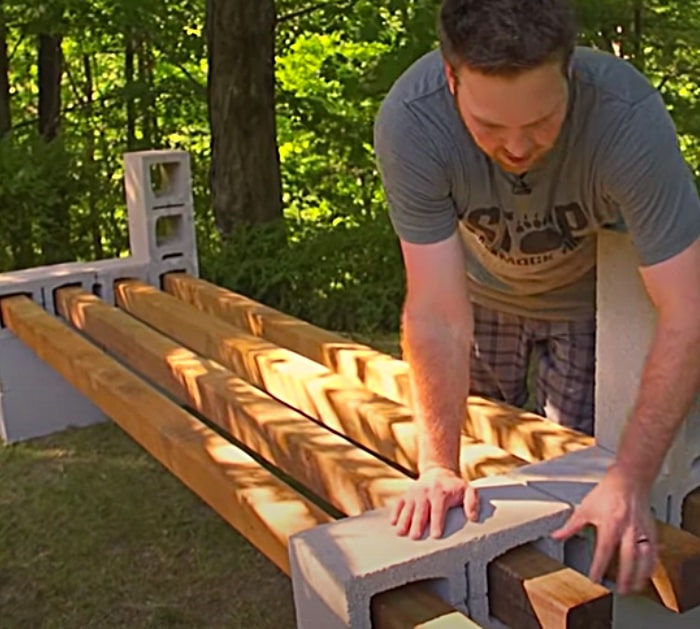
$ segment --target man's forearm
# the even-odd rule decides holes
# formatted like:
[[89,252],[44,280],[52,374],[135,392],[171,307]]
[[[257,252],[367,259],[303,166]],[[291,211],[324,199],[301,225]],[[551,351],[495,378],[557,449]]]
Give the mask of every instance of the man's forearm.
[[618,446],[617,467],[632,479],[639,481],[645,489],[650,489],[659,473],[665,457],[681,423],[688,413],[700,386],[700,326],[693,322],[680,324],[660,321],[657,325],[656,333],[646,361],[635,406]]
[[473,334],[473,320],[470,306],[466,306],[463,316],[451,317],[407,305],[403,315],[403,343],[410,370],[411,385],[414,419],[417,425],[419,456],[419,471],[438,466],[459,471],[459,449],[461,425],[464,419],[465,404],[469,386],[470,351]]

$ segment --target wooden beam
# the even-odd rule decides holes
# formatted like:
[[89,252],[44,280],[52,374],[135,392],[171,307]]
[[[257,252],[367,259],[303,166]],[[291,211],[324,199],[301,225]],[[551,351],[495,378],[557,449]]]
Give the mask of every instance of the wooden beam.
[[[222,376],[220,365],[198,356],[124,313],[107,306],[94,297],[75,289],[63,289],[58,292],[57,306],[61,314],[98,343],[114,353],[135,370],[149,375],[155,382],[231,432],[236,437],[265,456],[270,461],[305,484],[314,488],[322,498],[345,512],[356,513],[372,505],[383,506],[389,496],[387,488],[377,484],[376,479],[394,480],[393,491],[404,488],[396,480],[400,474],[378,459],[368,462],[364,453],[299,414],[232,376]],[[600,589],[572,570],[560,565],[559,578],[562,584],[575,579],[579,597],[573,607],[599,606]],[[511,587],[491,592],[491,600],[509,596],[509,591],[520,588],[520,582],[514,577]],[[567,627],[566,615],[561,618],[561,627]],[[574,589],[563,584],[563,591]],[[167,365],[165,370],[157,364]],[[497,563],[508,559],[498,558]]]
[[[206,313],[172,296],[144,283],[129,280],[119,282],[115,288],[115,299],[120,308],[199,354],[216,360],[238,376],[375,453],[415,475],[417,471],[416,429],[410,409],[370,391],[355,379],[340,375],[312,360],[262,338],[251,335],[215,316]],[[462,474],[468,479],[506,472],[527,462],[499,448],[462,434],[460,453]]]
[[[565,627],[572,629],[610,629],[613,610],[613,601],[609,591],[603,586],[592,584],[586,576],[578,573],[568,574],[565,580],[560,579],[563,568],[560,563],[527,545],[512,551],[498,561],[492,562],[488,568],[488,591],[508,591],[508,596],[492,598],[491,613],[507,626],[520,629],[557,629]],[[581,591],[587,591],[590,598],[589,605],[580,605]],[[517,579],[521,582],[521,588],[513,588],[511,584]]]
[[[348,376],[372,384],[389,398],[397,397],[405,403],[406,390],[400,383],[407,373],[405,363],[375,352],[370,348],[349,342],[341,337],[279,312],[244,297],[184,274],[172,274],[165,277],[164,288],[171,294],[225,320],[244,325],[250,332],[272,338],[341,372],[348,366]],[[468,431],[527,460],[546,460],[574,450],[593,446],[595,439],[547,421],[535,415],[481,398],[472,397],[469,402],[467,425]],[[700,567],[696,568],[695,550],[690,543],[684,542],[682,533],[678,528],[664,529],[669,551],[662,549],[659,568],[647,593],[649,597],[673,610],[694,608],[700,603],[689,593],[694,586],[696,575],[700,578]],[[385,371],[393,385],[378,377],[368,379],[369,365],[374,365],[377,373]],[[343,352],[361,356],[356,360],[342,359]],[[379,362],[372,362],[378,354]]]
[[[659,560],[654,573],[643,594],[674,612],[681,613],[700,607],[700,538],[685,530],[657,521],[657,535],[659,550]],[[606,572],[606,578],[612,581],[616,580],[618,568],[618,557],[616,556]]]
[[[438,614],[438,608],[435,600],[436,596],[422,584],[411,584],[393,589],[372,598],[371,612],[372,626],[387,629],[406,629],[406,627],[419,627],[423,629],[450,629],[454,628],[469,629],[478,629],[478,625],[450,607],[446,603],[442,602],[442,612]],[[503,586],[507,588],[513,584],[508,583]],[[429,605],[430,600],[434,602]]]
[[[400,404],[411,406],[408,378],[408,364],[374,349],[280,312],[241,295],[183,273],[172,273],[163,277],[165,291],[256,336],[263,337],[278,345],[288,348],[321,364],[338,373],[361,382],[374,392]],[[531,462],[547,460],[562,454],[594,445],[594,439],[533,414],[477,396],[470,396],[465,414],[464,434],[508,451],[513,455]]]
[[383,506],[403,493],[411,481],[408,476],[342,437],[234,375],[218,363],[198,355],[124,312],[109,306],[78,288],[67,288],[56,291],[56,303],[58,312],[100,346],[121,360],[129,367],[217,425],[246,447],[256,452],[273,465],[306,486],[322,499],[347,515],[357,515],[367,510]]
[[[306,529],[332,521],[332,517],[294,490],[240,449],[213,431],[120,364],[26,298],[22,296],[0,300],[0,311],[7,327],[42,359],[95,404],[120,427],[286,574],[290,574],[287,544],[291,536]],[[427,621],[439,621],[448,616],[454,629],[473,629],[477,627],[470,619],[449,607],[437,596],[423,588],[412,586],[375,597],[373,603],[386,611],[385,617],[397,616],[406,620],[402,627],[418,627]],[[391,629],[384,621],[381,617],[377,629]]]
[[687,531],[697,536],[700,536],[700,487],[687,495],[684,501],[682,515],[682,528]]
[[281,569],[288,572],[287,541],[291,534],[331,520],[329,516],[310,501],[301,496],[243,452],[76,333],[24,296],[3,299],[0,304],[3,321],[12,332],[42,359],[97,406],[132,438],[211,507]]

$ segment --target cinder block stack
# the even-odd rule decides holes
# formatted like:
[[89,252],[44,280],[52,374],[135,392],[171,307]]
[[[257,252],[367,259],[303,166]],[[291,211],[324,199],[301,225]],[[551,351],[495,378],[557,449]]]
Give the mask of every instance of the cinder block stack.
[[[194,226],[194,215],[189,154],[183,151],[163,151],[128,152],[125,156],[125,189],[129,231],[130,253],[127,257],[84,263],[69,263],[0,274],[0,297],[17,294],[26,294],[50,313],[55,315],[54,292],[61,287],[73,284],[99,296],[110,305],[114,303],[112,286],[119,279],[138,279],[159,287],[162,274],[172,271],[182,271],[198,276],[198,263]],[[72,426],[84,426],[107,419],[98,409],[22,344],[0,323],[0,440],[9,443],[50,434]]]

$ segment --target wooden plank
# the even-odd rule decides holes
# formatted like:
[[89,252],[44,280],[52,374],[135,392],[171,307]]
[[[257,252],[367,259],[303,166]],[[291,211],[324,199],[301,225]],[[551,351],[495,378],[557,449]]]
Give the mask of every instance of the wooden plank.
[[684,501],[682,517],[682,528],[687,531],[697,536],[700,536],[700,487],[687,495]]
[[[700,606],[700,538],[685,530],[657,521],[657,535],[659,551],[659,559],[654,573],[643,594],[674,612],[683,613]],[[606,578],[615,581],[617,574],[619,557],[616,556],[606,572]]]
[[[302,482],[313,487],[325,500],[346,512],[354,513],[367,508],[362,503],[362,496],[368,496],[368,504],[380,506],[386,503],[388,494],[374,482],[390,471],[394,480],[398,473],[376,458],[370,468],[363,456],[357,459],[359,450],[347,447],[339,438],[295,412],[235,378],[220,375],[221,366],[198,356],[124,313],[107,306],[94,297],[75,289],[63,289],[58,292],[57,306],[62,314],[89,336],[114,353],[137,371],[148,374],[158,384],[195,408]],[[559,579],[564,584],[574,578],[579,595],[575,607],[598,606],[599,589],[574,571],[560,565]],[[516,577],[508,588],[491,592],[492,600],[509,596],[509,591],[521,587]],[[330,434],[325,441],[317,430]],[[167,365],[167,369],[158,368],[157,362]],[[567,627],[565,615],[560,626]],[[255,429],[254,424],[260,424],[264,429]],[[280,425],[275,430],[275,417]]]
[[[199,354],[213,359],[230,369],[235,374],[309,416],[415,475],[417,467],[416,429],[410,409],[370,391],[357,380],[340,375],[312,360],[262,338],[248,334],[215,316],[205,313],[186,303],[153,287],[137,281],[121,281],[115,288],[115,299],[119,307]],[[482,443],[473,438],[462,435],[460,453],[462,474],[468,479],[506,472],[527,462],[497,447]]]
[[[374,392],[398,403],[410,407],[410,389],[408,383],[408,364],[369,347],[285,314],[246,297],[183,273],[173,273],[164,276],[164,290],[178,298],[245,330],[256,336],[263,337],[278,345],[286,347],[323,365],[338,373],[361,382]],[[477,396],[470,396],[465,414],[464,434],[508,451],[513,455],[531,462],[547,460],[568,452],[594,445],[594,439],[533,414]]]
[[347,515],[357,515],[367,510],[383,506],[403,493],[411,481],[408,476],[342,437],[234,375],[218,363],[200,356],[124,312],[109,306],[77,287],[57,290],[56,303],[59,313],[98,344],[121,360],[129,367],[218,425],[237,440],[310,489],[318,496]]
[[[7,327],[48,364],[93,402],[128,434],[286,574],[290,574],[288,551],[289,538],[298,532],[332,521],[332,517],[295,491],[239,448],[227,441],[124,367],[25,297],[12,297],[0,301],[0,311]],[[427,620],[440,620],[449,614],[451,626],[464,629],[477,627],[471,620],[445,604],[439,597],[420,588],[409,587],[404,594],[400,591],[375,597],[375,602],[387,611],[388,618],[394,615],[406,619],[405,627],[417,627]],[[413,621],[406,608],[413,609],[417,619]],[[386,629],[382,620],[376,628]],[[416,593],[420,602],[416,605]]]
[[5,325],[41,358],[94,403],[129,435],[282,570],[289,572],[287,546],[289,535],[331,520],[330,516],[293,490],[243,452],[86,340],[24,296],[2,299],[0,307]]
[[[393,589],[373,597],[371,610],[372,626],[387,629],[404,629],[408,627],[419,627],[423,629],[450,629],[458,627],[465,629],[478,629],[478,625],[450,607],[442,601],[442,608],[440,612],[435,601],[436,595],[421,584],[410,584],[402,587]],[[509,588],[513,583],[505,583],[504,587]],[[429,606],[431,599],[434,603]]]
[[[610,629],[614,603],[609,591],[601,585],[592,584],[586,576],[578,573],[568,574],[566,580],[561,578],[563,568],[560,563],[527,545],[512,551],[498,561],[491,562],[488,569],[489,592],[508,590],[509,596],[492,597],[491,613],[508,626],[520,629],[557,629],[565,627],[572,629]],[[588,605],[580,605],[581,591],[587,591],[590,598]],[[516,579],[521,582],[521,588],[513,588],[511,584]]]

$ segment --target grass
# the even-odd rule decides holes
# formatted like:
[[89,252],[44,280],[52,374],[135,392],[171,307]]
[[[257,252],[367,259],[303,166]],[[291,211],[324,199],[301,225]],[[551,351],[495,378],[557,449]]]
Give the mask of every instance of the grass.
[[13,446],[0,447],[0,622],[2,629],[148,627],[294,628],[291,581],[223,520],[114,425],[107,423]]

